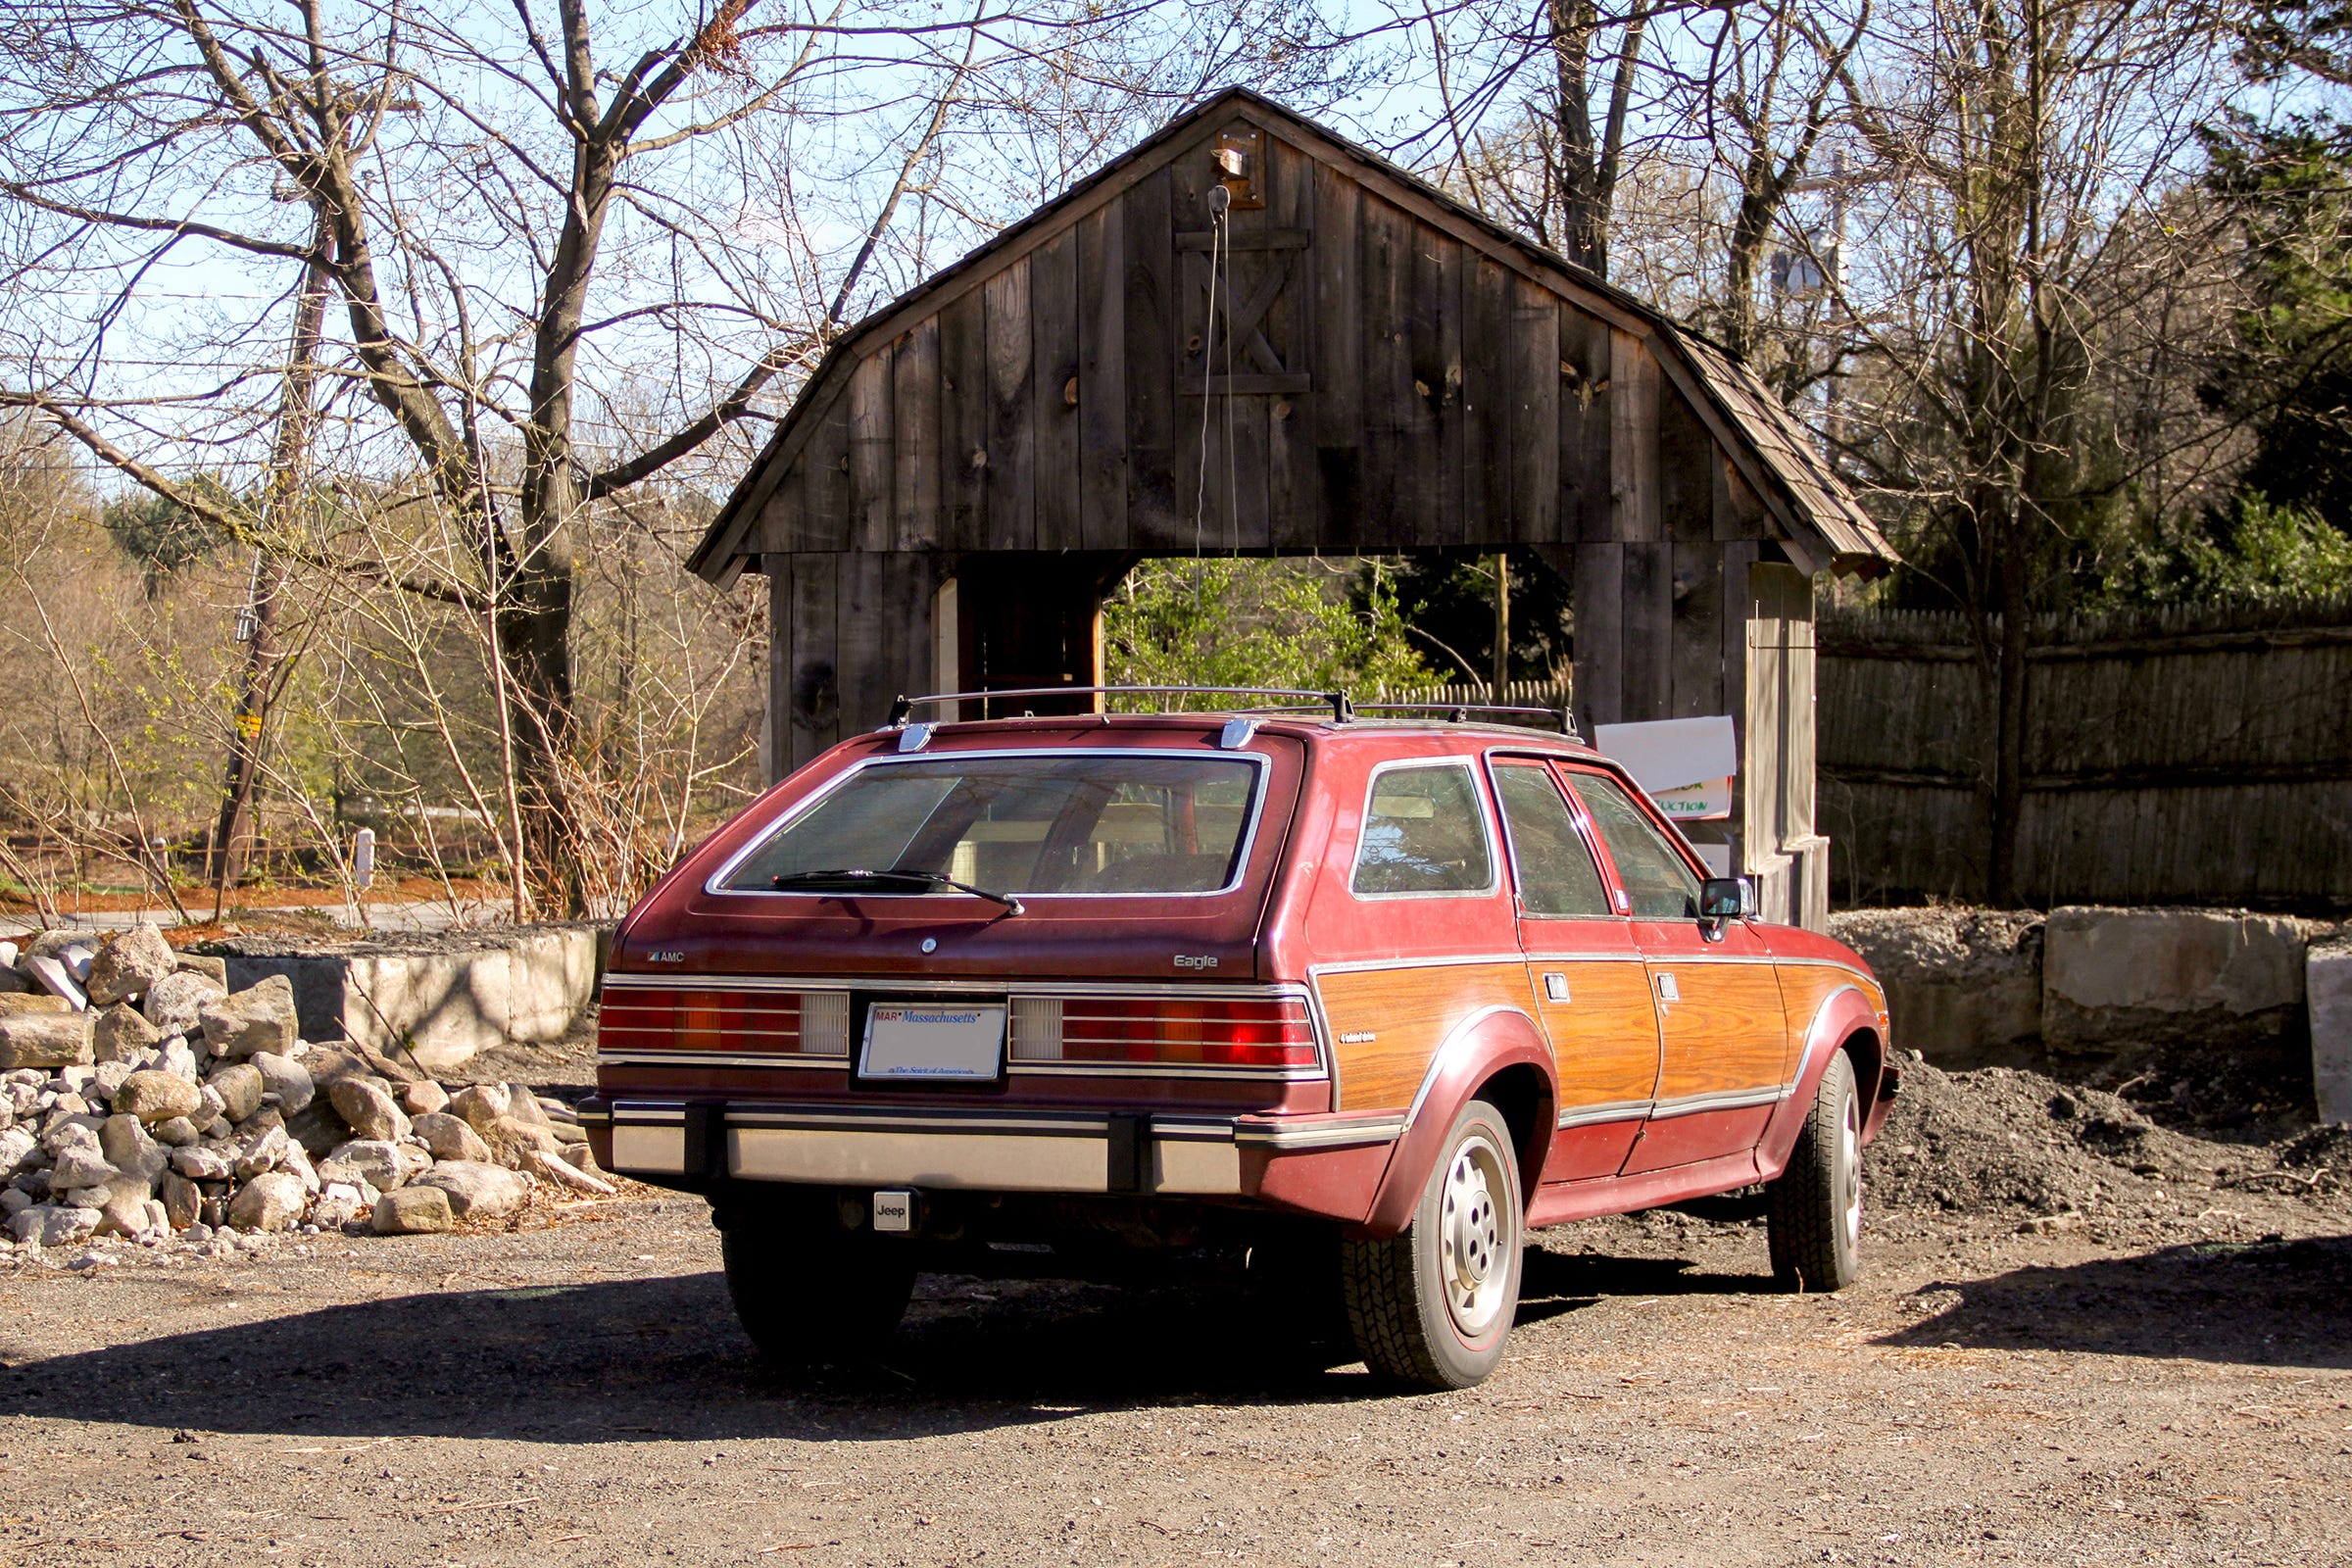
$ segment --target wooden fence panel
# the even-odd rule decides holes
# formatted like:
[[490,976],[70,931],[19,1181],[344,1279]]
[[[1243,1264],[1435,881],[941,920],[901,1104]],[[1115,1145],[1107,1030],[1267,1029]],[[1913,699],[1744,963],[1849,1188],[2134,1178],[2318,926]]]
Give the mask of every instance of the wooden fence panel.
[[[2215,607],[2035,623],[2028,671],[2026,802],[2020,831],[2020,891],[2033,902],[2330,905],[2352,898],[2352,600],[2285,607]],[[1835,892],[1846,903],[1923,896],[1984,898],[1989,846],[1990,681],[1963,620],[1948,614],[1883,612],[1825,616],[1821,626],[1819,708],[1823,827],[1840,843]]]

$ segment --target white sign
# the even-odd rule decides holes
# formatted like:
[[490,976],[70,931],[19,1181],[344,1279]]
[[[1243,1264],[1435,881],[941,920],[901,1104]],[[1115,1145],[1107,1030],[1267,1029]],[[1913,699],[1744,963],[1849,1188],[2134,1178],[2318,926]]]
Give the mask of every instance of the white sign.
[[1735,724],[1728,714],[1692,718],[1595,726],[1595,748],[1623,764],[1668,817],[1683,820],[1717,820],[1731,815],[1732,785],[1738,764]]

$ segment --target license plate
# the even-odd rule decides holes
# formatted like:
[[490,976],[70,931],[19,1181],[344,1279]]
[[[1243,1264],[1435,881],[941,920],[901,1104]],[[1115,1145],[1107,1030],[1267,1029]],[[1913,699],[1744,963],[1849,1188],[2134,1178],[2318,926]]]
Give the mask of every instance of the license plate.
[[1004,1004],[874,1004],[868,1008],[859,1072],[861,1077],[879,1079],[992,1080],[1000,1076],[1008,1009]]

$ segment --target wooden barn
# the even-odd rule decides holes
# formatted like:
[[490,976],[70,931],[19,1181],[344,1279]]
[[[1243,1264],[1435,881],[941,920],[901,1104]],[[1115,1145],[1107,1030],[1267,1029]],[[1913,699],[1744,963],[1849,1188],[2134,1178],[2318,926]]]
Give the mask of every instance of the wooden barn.
[[1768,914],[1817,923],[1827,905],[1827,847],[1813,822],[1813,577],[1826,570],[1874,572],[1893,556],[1773,394],[1721,349],[1381,159],[1263,98],[1237,88],[1220,94],[849,331],[834,344],[691,559],[711,581],[763,571],[771,591],[770,766],[778,776],[885,715],[898,693],[1098,684],[1100,602],[1142,556],[1208,554],[1362,556],[1503,549],[1539,560],[1571,583],[1576,709],[1586,724],[1730,713],[1738,726],[1740,781],[1730,822],[1691,825],[1761,881]]

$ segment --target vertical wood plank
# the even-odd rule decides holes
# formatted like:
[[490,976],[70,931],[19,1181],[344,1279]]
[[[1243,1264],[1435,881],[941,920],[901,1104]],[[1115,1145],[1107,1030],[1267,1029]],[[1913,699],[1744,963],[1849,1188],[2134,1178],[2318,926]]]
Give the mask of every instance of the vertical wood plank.
[[1467,542],[1461,519],[1459,485],[1449,477],[1459,472],[1461,442],[1459,412],[1460,374],[1460,290],[1464,249],[1450,237],[1408,219],[1407,237],[1411,260],[1408,307],[1409,356],[1414,392],[1405,410],[1402,485],[1405,507],[1413,531],[1405,536],[1422,545],[1457,545]]
[[1128,547],[1127,501],[1128,489],[1124,224],[1118,201],[1079,220],[1077,258],[1080,402],[1079,406],[1082,545],[1089,549],[1120,550]]
[[1127,537],[1135,545],[1187,543],[1191,533],[1177,500],[1175,476],[1175,421],[1177,344],[1176,283],[1170,174],[1163,169],[1132,185],[1119,200],[1124,229],[1126,420],[1128,457]]
[[996,547],[987,512],[987,471],[992,456],[988,448],[987,328],[984,291],[969,290],[950,302],[938,315],[939,391],[941,439],[938,454],[942,514],[939,538],[943,549],[967,550]]
[[1562,386],[1558,333],[1560,307],[1548,292],[1515,280],[1511,311],[1508,401],[1512,538],[1517,542],[1545,543],[1558,538],[1562,452],[1559,406]]
[[[1734,788],[1729,827],[1735,847],[1745,843],[1744,780],[1748,767],[1746,693],[1748,650],[1747,617],[1749,610],[1748,573],[1759,553],[1753,541],[1736,541],[1718,544],[1723,601],[1721,655],[1724,707],[1720,710],[1734,718],[1735,750],[1740,778]],[[1735,867],[1745,863],[1736,853]]]
[[806,528],[806,462],[796,462],[777,482],[760,510],[760,518],[745,540],[745,548],[751,553],[765,557],[798,549]]
[[795,766],[813,759],[841,738],[836,608],[839,566],[849,553],[807,553],[795,559],[791,575],[790,657],[788,681],[784,687],[789,752]]
[[1244,530],[1250,547],[1308,552],[1318,547],[1320,532],[1319,487],[1314,483],[1314,420],[1323,383],[1317,378],[1319,348],[1317,192],[1319,165],[1289,144],[1269,136],[1270,226],[1304,230],[1310,245],[1303,253],[1287,253],[1288,279],[1274,309],[1275,343],[1288,368],[1307,373],[1310,387],[1304,393],[1264,398],[1266,518],[1262,538]]
[[791,703],[795,610],[794,585],[796,557],[789,553],[763,557],[760,566],[767,579],[769,613],[762,768],[765,783],[774,783],[799,766],[803,760],[794,756]]
[[805,467],[802,523],[795,549],[835,551],[849,546],[853,522],[850,442],[850,401],[845,391],[826,411],[800,459]]
[[1692,717],[1729,712],[1724,677],[1725,584],[1721,548],[1709,538],[1699,542],[1671,544],[1672,603],[1671,717]]
[[1628,542],[1656,540],[1662,537],[1659,514],[1658,433],[1659,368],[1642,340],[1632,333],[1614,329],[1610,335],[1611,348],[1609,377],[1611,536]]
[[1397,209],[1366,193],[1359,208],[1361,288],[1358,297],[1360,315],[1362,431],[1357,457],[1356,506],[1349,512],[1327,511],[1326,539],[1333,548],[1346,551],[1366,540],[1404,543],[1418,538],[1400,487],[1410,431],[1426,413],[1426,405],[1416,396],[1408,340],[1407,297],[1412,285],[1413,221]]
[[853,548],[880,551],[891,547],[895,482],[893,348],[882,344],[854,368],[849,391],[850,413],[851,496],[854,518]]
[[1022,258],[985,284],[987,413],[986,513],[992,549],[1026,550],[1035,549],[1036,432],[1031,417],[1042,411],[1033,390],[1032,258]]
[[1499,264],[1475,251],[1467,254],[1462,285],[1460,419],[1463,527],[1470,544],[1499,543],[1519,538],[1512,452],[1513,279]]
[[1709,433],[1676,387],[1662,386],[1658,392],[1659,503],[1663,536],[1680,544],[1712,540],[1714,527],[1716,449]]
[[1592,724],[1616,723],[1624,718],[1625,549],[1617,543],[1589,543],[1576,547],[1572,598],[1574,619],[1573,660],[1577,699]]
[[921,320],[898,341],[893,354],[895,480],[889,548],[896,550],[936,548],[941,535],[941,457],[939,323],[936,317]]
[[1029,259],[1035,483],[1034,488],[1035,543],[1039,550],[1070,550],[1084,547],[1081,514],[1078,231],[1066,228],[1034,251]]
[[1624,646],[1622,683],[1623,717],[1629,721],[1649,721],[1672,716],[1673,612],[1672,545],[1656,541],[1628,542],[1624,555]]
[[1313,357],[1308,367],[1313,379],[1311,439],[1316,451],[1318,546],[1339,550],[1355,536],[1362,460],[1359,451],[1364,405],[1362,269],[1359,254],[1360,186],[1341,172],[1318,164],[1314,171],[1314,237],[1311,251],[1314,308]]
[[1560,447],[1557,537],[1564,542],[1600,542],[1611,538],[1610,329],[1596,318],[1563,302],[1558,321]]

